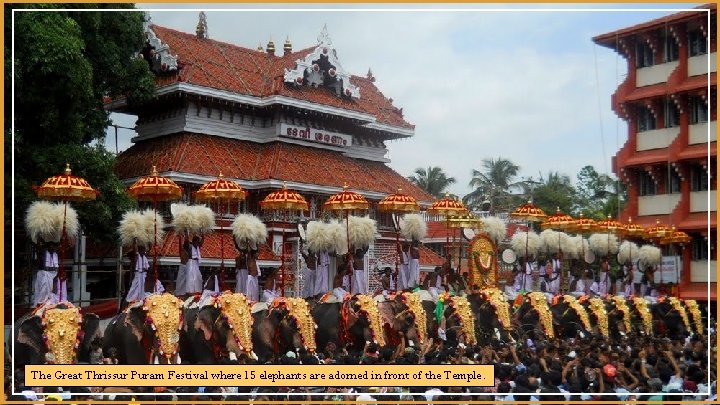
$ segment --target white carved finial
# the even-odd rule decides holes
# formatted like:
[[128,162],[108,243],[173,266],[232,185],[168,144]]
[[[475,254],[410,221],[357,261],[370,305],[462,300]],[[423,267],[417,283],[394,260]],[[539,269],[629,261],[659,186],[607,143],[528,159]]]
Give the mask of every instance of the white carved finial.
[[152,25],[152,19],[149,13],[145,11],[142,13],[143,17],[143,31],[146,32],[149,30],[150,25]]
[[332,42],[329,36],[327,28],[327,24],[324,24],[323,28],[319,35],[317,39],[318,40],[318,44],[323,44],[328,46],[332,45]]

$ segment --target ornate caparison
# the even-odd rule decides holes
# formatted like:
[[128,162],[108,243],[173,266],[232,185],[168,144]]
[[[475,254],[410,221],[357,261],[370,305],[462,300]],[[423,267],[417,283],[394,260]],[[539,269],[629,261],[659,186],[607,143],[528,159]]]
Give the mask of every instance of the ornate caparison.
[[510,306],[502,292],[496,288],[488,288],[481,291],[482,296],[493,306],[498,320],[506,330],[510,330],[512,327],[510,316]]
[[541,292],[533,292],[526,294],[530,304],[537,313],[544,330],[548,338],[553,339],[554,337],[554,329],[552,321],[552,316],[548,305],[546,296]]
[[82,316],[79,308],[74,307],[71,303],[62,303],[68,307],[64,309],[52,306],[44,310],[42,317],[43,334],[48,350],[52,357],[47,362],[53,364],[71,364],[75,363],[75,357],[82,329]]
[[632,298],[632,300],[634,305],[642,320],[644,330],[646,335],[651,335],[653,331],[652,322],[652,315],[649,310],[647,301],[642,297],[636,296]]
[[589,303],[590,309],[597,319],[598,327],[603,337],[608,338],[609,336],[609,325],[607,312],[604,301],[599,298],[590,298]]
[[692,317],[694,321],[697,333],[702,336],[703,334],[703,327],[702,316],[698,305],[696,300],[685,300],[685,304]]
[[180,337],[180,332],[183,323],[182,314],[182,310],[183,302],[172,294],[166,293],[160,295],[152,295],[147,297],[143,304],[143,309],[147,314],[146,320],[155,331],[160,354],[169,360],[177,354]]
[[252,330],[253,320],[251,311],[252,309],[252,304],[243,294],[233,293],[226,291],[215,299],[214,305],[221,310],[221,315],[226,319],[235,339],[237,343],[245,352],[249,353],[253,351],[252,334]]
[[564,302],[577,314],[586,330],[591,330],[591,325],[589,317],[585,308],[574,296],[570,295],[564,295],[563,298]]
[[367,318],[370,326],[369,327],[375,341],[381,346],[385,346],[385,342],[383,333],[382,324],[377,302],[370,295],[357,295],[356,297],[358,306],[360,307],[360,312],[364,314]]
[[631,332],[631,316],[629,308],[624,298],[624,297],[615,295],[611,298],[617,310],[621,311],[623,314],[623,320],[625,327],[627,333]]
[[454,309],[460,320],[461,326],[467,342],[470,345],[478,344],[475,335],[475,327],[470,304],[465,297],[457,296],[449,298],[449,303]]
[[313,353],[317,350],[315,339],[315,330],[317,326],[311,315],[308,303],[301,298],[278,297],[274,300],[272,305],[274,308],[283,307],[288,311],[288,316],[294,319],[302,340],[303,344],[308,352]]
[[402,300],[408,308],[408,310],[413,316],[420,344],[424,344],[427,334],[426,315],[424,308],[422,306],[422,300],[418,293],[412,293],[404,292],[402,295]]
[[682,303],[678,298],[674,297],[669,297],[668,300],[673,308],[679,313],[687,330],[692,330],[692,325],[691,325],[686,311]]

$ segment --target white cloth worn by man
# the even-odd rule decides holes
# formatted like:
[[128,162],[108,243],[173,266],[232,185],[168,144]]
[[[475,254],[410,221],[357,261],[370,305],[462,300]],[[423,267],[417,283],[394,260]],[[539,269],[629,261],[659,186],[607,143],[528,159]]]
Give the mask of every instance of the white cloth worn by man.
[[135,253],[134,257],[135,261],[133,266],[134,272],[134,276],[127,294],[126,299],[127,303],[145,300],[146,295],[145,288],[146,276],[150,266],[147,256],[146,256],[143,248]]
[[324,250],[318,253],[318,262],[315,273],[314,286],[314,291],[313,295],[318,296],[327,293],[329,290],[329,282],[330,256],[327,250]]
[[58,254],[53,248],[42,252],[43,256],[40,261],[40,268],[36,273],[33,285],[33,305],[37,306],[45,304],[56,304],[58,301],[58,297],[53,291],[53,287],[54,281],[58,274],[59,262]]
[[202,245],[202,241],[196,235],[193,239],[192,243],[189,243],[190,253],[186,273],[186,293],[191,294],[201,293],[203,288],[202,273],[201,275],[200,267],[202,260],[200,249]]

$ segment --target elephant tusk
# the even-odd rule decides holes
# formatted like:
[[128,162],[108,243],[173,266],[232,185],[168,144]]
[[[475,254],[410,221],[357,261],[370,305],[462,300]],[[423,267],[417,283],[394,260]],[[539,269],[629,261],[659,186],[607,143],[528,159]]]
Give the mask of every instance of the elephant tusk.
[[237,356],[234,352],[230,352],[229,355],[229,360],[234,361],[238,360],[237,357]]
[[176,354],[176,364],[181,364],[181,358],[179,354],[180,353]]

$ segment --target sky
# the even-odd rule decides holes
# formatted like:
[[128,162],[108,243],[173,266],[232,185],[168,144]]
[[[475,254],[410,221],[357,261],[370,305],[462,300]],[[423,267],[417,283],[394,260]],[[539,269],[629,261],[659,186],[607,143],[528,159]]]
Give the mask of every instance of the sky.
[[[520,167],[520,177],[537,179],[552,171],[567,175],[574,181],[582,166],[592,165],[601,173],[611,173],[611,158],[627,139],[627,126],[611,109],[611,95],[626,76],[626,61],[614,51],[594,44],[592,37],[693,7],[696,4],[464,4],[460,5],[322,4],[261,5],[243,4],[143,4],[136,7],[149,10],[153,23],[194,34],[199,10],[206,10],[209,38],[254,49],[272,38],[279,53],[286,38],[290,39],[295,50],[315,45],[319,34],[325,24],[344,70],[363,77],[370,67],[376,79],[375,85],[404,112],[405,119],[416,127],[413,138],[388,143],[390,166],[405,177],[419,167],[438,166],[458,181],[448,191],[460,196],[468,194],[472,169],[482,170],[482,159],[505,157]],[[119,129],[118,149],[129,147],[133,131]],[[111,118],[120,126],[134,127],[134,118],[115,115]],[[115,150],[114,132],[105,141],[110,150]]]

